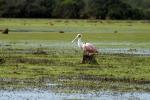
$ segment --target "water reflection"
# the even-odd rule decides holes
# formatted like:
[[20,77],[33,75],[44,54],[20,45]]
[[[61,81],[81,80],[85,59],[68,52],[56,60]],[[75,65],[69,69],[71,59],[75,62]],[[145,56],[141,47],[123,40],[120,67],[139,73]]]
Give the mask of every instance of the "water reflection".
[[73,99],[78,100],[149,100],[150,96],[150,93],[138,92],[129,92],[125,93],[117,92],[110,92],[106,91],[96,92],[92,92],[83,94],[77,93],[56,93],[49,90],[45,90],[32,89],[28,90],[16,90],[12,91],[11,89],[11,91],[7,90],[0,90],[0,100],[69,100],[67,99],[71,100],[75,100]]

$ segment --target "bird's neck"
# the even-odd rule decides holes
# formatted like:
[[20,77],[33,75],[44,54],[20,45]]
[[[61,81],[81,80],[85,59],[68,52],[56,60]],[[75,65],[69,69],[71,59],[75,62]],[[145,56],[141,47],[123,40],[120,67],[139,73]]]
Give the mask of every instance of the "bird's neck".
[[82,48],[83,42],[82,44],[81,38],[78,38],[78,44],[79,48]]

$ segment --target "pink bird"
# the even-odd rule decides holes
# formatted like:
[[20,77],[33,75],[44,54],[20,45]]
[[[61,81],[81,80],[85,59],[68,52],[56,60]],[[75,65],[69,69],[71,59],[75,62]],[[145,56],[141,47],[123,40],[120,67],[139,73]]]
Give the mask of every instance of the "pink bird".
[[82,35],[80,34],[78,34],[72,42],[73,43],[77,38],[78,40],[78,47],[82,49],[84,53],[84,55],[90,55],[88,56],[95,54],[99,53],[98,52],[96,48],[93,44],[89,43],[84,43],[81,41]]

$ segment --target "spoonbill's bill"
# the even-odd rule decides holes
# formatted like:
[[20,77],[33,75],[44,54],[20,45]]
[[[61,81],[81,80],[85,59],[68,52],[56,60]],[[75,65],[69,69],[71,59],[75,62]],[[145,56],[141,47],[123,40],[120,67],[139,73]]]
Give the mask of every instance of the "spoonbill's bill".
[[79,33],[72,42],[73,43],[77,38],[78,40],[78,47],[83,50],[84,54],[85,55],[86,55],[90,56],[98,53],[97,49],[96,48],[93,44],[89,43],[83,43],[81,39],[82,37],[81,33],[80,35]]

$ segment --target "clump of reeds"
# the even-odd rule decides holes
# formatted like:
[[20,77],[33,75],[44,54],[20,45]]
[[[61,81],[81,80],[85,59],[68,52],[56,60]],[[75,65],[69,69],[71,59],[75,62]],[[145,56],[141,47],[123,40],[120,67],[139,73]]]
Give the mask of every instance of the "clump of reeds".
[[38,54],[43,55],[47,55],[47,52],[41,49],[38,49],[32,53],[34,54]]
[[59,31],[59,33],[64,33],[64,31]]
[[0,57],[0,64],[4,64],[5,63],[5,59]]
[[9,33],[9,29],[8,28],[4,28],[6,29],[2,30],[3,35],[4,34],[8,34]]

